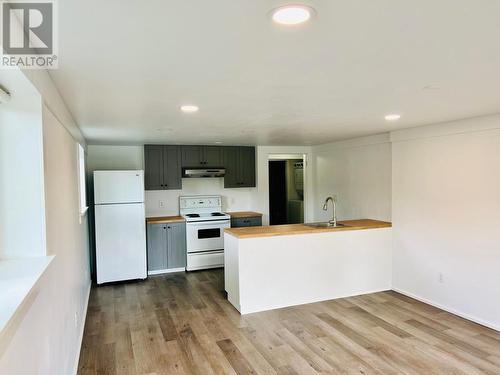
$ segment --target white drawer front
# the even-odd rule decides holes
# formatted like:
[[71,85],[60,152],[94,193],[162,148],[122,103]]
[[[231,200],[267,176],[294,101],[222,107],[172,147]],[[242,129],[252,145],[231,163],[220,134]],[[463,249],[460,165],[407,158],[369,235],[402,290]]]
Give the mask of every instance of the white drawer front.
[[219,251],[215,252],[208,252],[192,254],[188,253],[187,258],[187,265],[186,269],[189,271],[203,269],[212,268],[223,267],[224,263],[224,255],[223,251]]

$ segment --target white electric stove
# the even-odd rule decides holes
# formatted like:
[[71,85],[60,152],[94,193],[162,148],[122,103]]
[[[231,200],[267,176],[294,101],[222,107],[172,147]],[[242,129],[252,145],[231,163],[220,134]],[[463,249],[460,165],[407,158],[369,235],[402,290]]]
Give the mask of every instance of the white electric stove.
[[230,227],[230,216],[222,212],[222,196],[182,196],[179,198],[180,210],[180,215],[184,217],[186,221],[187,269],[189,271],[212,268],[223,267],[224,263],[224,229]]

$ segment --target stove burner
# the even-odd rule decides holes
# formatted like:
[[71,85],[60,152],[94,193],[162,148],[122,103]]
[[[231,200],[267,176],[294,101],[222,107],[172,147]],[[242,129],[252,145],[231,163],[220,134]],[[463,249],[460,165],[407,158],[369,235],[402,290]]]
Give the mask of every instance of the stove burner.
[[222,213],[218,212],[213,212],[215,213],[211,213],[211,216],[226,216]]
[[192,218],[196,218],[201,216],[198,214],[186,214],[187,217]]

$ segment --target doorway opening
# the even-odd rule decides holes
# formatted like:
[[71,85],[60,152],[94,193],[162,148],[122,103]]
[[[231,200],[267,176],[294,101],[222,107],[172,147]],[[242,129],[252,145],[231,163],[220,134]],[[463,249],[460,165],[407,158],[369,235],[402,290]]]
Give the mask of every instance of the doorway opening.
[[268,163],[269,177],[269,205],[270,225],[293,224],[304,222],[304,157],[300,155],[278,156],[270,156]]

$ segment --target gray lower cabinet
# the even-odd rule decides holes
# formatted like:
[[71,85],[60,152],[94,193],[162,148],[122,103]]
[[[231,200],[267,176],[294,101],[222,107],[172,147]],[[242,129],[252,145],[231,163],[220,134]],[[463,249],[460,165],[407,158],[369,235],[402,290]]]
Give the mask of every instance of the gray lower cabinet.
[[170,223],[166,224],[147,224],[147,249],[148,271],[158,271],[176,268],[182,268],[186,266],[186,242],[185,223]]
[[187,255],[186,248],[186,227],[184,223],[172,223],[167,226],[167,268],[178,268],[186,266],[186,259]]
[[162,270],[167,268],[167,231],[166,224],[147,224],[147,255],[148,271],[153,271]]
[[239,227],[260,226],[262,226],[262,218],[260,217],[248,217],[246,218],[232,218],[231,221],[231,227],[235,227],[233,228]]

